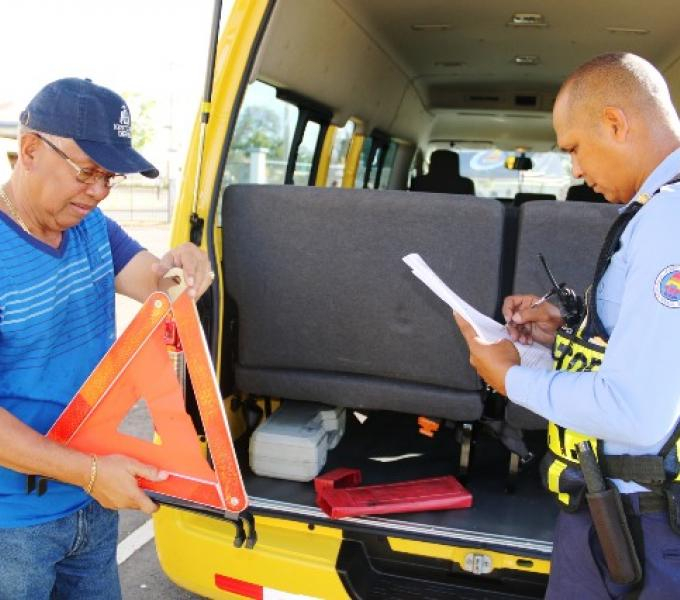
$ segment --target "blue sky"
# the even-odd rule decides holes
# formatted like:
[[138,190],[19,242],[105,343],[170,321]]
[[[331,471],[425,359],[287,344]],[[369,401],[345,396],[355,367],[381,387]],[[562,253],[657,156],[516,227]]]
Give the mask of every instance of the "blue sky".
[[[0,120],[15,120],[26,103],[44,84],[57,78],[70,76],[87,77],[124,95],[134,94],[141,98],[156,101],[153,116],[158,130],[154,144],[148,150],[152,155],[160,153],[170,144],[183,155],[202,92],[213,6],[212,0],[29,0],[0,0],[1,29],[0,38],[1,76],[0,83]],[[224,0],[223,16],[228,14],[232,1]]]

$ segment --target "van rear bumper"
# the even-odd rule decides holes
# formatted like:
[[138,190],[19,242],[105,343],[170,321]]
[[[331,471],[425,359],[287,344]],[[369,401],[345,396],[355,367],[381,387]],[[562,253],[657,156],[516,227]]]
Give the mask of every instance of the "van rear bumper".
[[[220,589],[216,582],[219,577],[231,577],[270,589],[306,596],[325,598],[491,598],[542,598],[547,584],[548,558],[541,544],[534,545],[532,551],[512,553],[490,550],[480,536],[459,532],[469,539],[460,546],[452,546],[451,530],[446,543],[432,543],[437,533],[443,542],[444,531],[403,531],[403,523],[386,519],[345,519],[331,522],[321,511],[304,510],[296,504],[296,514],[286,514],[279,502],[276,514],[270,502],[251,497],[253,511],[256,516],[257,542],[252,549],[234,546],[236,529],[233,523],[222,518],[165,506],[154,516],[157,551],[163,571],[179,586],[212,598],[235,597]],[[485,539],[496,547],[500,546],[510,550],[510,540]],[[479,574],[470,573],[472,563],[487,565],[488,569]],[[531,546],[529,539],[522,545]]]

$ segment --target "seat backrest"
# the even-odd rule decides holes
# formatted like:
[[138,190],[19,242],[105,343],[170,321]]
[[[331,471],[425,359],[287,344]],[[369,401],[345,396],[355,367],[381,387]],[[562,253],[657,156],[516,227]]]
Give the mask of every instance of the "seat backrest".
[[482,412],[480,381],[469,364],[467,347],[453,323],[450,310],[414,276],[400,258],[417,251],[454,290],[484,313],[493,314],[497,304],[504,207],[496,200],[460,196],[452,203],[449,195],[311,187],[235,185],[227,188],[223,200],[223,263],[227,290],[238,308],[238,343],[235,373],[238,389],[253,393],[348,406],[402,411],[464,421],[478,419]]
[[[536,201],[522,205],[519,210],[518,238],[513,293],[542,295],[552,286],[538,257],[538,252],[543,254],[558,283],[565,283],[581,296],[592,282],[597,258],[607,232],[618,213],[618,206],[611,204],[601,204],[573,202]],[[545,428],[545,420],[512,403],[508,403],[506,418],[511,425],[527,429]]]
[[555,194],[543,193],[516,192],[513,204],[518,207],[526,202],[532,201],[545,200],[555,200],[556,198]]
[[591,187],[585,184],[570,186],[567,192],[566,200],[571,201],[593,202],[600,203],[606,203],[607,201],[603,195],[594,191]]
[[459,167],[459,155],[455,152],[447,150],[437,150],[431,154],[428,174],[415,177],[410,190],[415,191],[475,195],[474,183],[471,179],[460,176]]

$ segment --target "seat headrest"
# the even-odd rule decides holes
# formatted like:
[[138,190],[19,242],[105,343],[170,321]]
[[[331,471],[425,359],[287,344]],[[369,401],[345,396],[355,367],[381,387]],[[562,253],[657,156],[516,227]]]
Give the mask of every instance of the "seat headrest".
[[456,152],[445,150],[438,150],[433,152],[430,158],[429,174],[444,173],[451,175],[459,175],[459,157]]
[[566,200],[571,201],[578,201],[599,202],[603,203],[607,201],[602,194],[596,192],[585,183],[584,184],[571,186],[567,191]]

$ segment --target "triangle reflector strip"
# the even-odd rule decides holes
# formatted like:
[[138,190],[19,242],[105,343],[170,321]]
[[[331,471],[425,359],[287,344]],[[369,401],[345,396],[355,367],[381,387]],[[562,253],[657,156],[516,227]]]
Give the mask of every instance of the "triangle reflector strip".
[[[194,302],[183,290],[172,303],[167,294],[156,292],[150,296],[127,328],[103,358],[49,431],[47,437],[81,451],[100,455],[122,454],[166,471],[170,474],[166,480],[158,482],[140,480],[141,487],[165,497],[212,507],[226,512],[237,513],[247,508],[247,500],[220,392]],[[212,467],[208,461],[190,417],[185,409],[183,392],[166,346],[165,324],[168,319],[175,321],[211,455]],[[151,415],[158,443],[153,443],[124,433],[118,429],[128,413],[140,400],[144,401]]]

